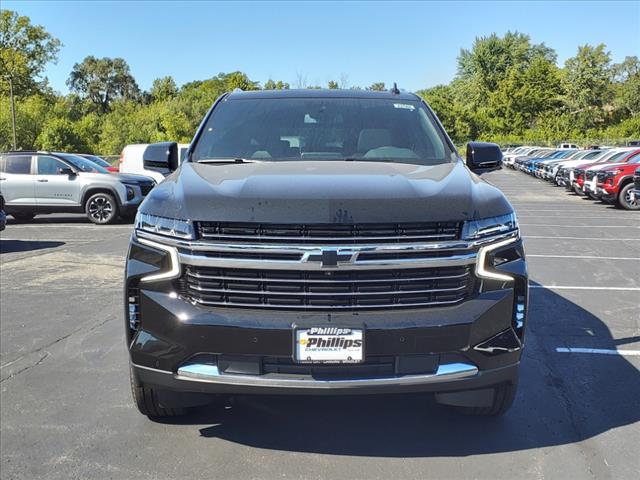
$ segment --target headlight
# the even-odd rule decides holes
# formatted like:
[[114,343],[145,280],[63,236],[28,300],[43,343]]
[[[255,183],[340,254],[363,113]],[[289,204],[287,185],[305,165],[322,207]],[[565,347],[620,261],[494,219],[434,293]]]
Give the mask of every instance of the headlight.
[[135,191],[132,186],[126,186],[127,201],[128,201],[132,200],[135,196]]
[[182,220],[169,218],[146,214],[147,213],[138,212],[135,223],[135,228],[142,231],[184,239],[195,239],[193,223],[188,220]]
[[515,232],[518,230],[518,225],[516,216],[514,212],[506,215],[465,222],[463,227],[462,236],[463,240],[473,240],[504,233]]

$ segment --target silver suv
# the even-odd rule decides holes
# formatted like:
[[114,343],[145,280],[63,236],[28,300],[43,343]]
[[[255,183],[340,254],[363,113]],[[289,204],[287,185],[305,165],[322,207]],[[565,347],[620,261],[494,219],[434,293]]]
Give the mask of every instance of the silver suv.
[[111,223],[119,217],[129,218],[134,216],[140,203],[156,184],[153,179],[140,175],[110,173],[102,167],[80,156],[63,153],[28,151],[30,152],[12,152],[0,154],[0,191],[5,201],[5,212],[18,220],[26,221],[41,213],[84,212],[92,223],[101,224]]

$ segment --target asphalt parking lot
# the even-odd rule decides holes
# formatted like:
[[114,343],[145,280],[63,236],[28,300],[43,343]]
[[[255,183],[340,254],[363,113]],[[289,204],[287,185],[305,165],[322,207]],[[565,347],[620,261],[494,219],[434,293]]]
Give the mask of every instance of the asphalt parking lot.
[[28,224],[10,223],[0,237],[1,286],[0,331],[1,478],[5,479],[136,478],[421,478],[559,478],[636,479],[640,464],[640,212],[624,211],[567,193],[562,189],[507,169],[486,176],[507,194],[518,214],[527,249],[532,285],[527,342],[516,405],[502,418],[459,417],[422,396],[404,396],[313,398],[239,397],[226,407],[201,409],[182,419],[154,422],[138,414],[131,401],[123,326],[122,286],[123,264],[132,225],[94,226],[80,216],[43,216]]

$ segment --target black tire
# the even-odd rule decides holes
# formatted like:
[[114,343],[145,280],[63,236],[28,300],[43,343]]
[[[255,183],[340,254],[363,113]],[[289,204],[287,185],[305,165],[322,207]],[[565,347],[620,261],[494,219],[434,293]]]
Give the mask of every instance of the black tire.
[[457,412],[465,415],[488,416],[500,416],[507,412],[513,404],[517,390],[517,384],[506,383],[498,386],[494,388],[494,397],[492,405],[487,407],[451,407]]
[[186,409],[182,408],[166,408],[161,406],[158,402],[156,393],[153,388],[145,386],[138,381],[132,367],[130,365],[130,382],[132,394],[134,402],[140,413],[149,417],[174,417],[186,414]]
[[629,183],[620,190],[618,197],[618,205],[627,210],[640,210],[640,199],[636,199],[632,202],[630,198],[631,191],[634,187],[634,183]]
[[35,214],[31,213],[12,213],[13,218],[18,221],[23,222],[32,221],[35,216]]
[[89,220],[94,223],[100,225],[109,224],[115,222],[119,216],[118,209],[118,205],[112,194],[100,192],[92,195],[85,201],[85,212]]

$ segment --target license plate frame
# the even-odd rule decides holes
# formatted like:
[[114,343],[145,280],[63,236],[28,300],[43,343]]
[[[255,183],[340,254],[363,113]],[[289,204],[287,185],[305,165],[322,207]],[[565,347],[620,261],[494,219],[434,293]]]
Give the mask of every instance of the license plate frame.
[[[329,326],[294,327],[293,334],[293,361],[302,364],[356,364],[363,363],[365,359],[365,328],[341,326],[339,327]],[[308,344],[315,339],[313,345]],[[309,345],[316,348],[309,349]]]

